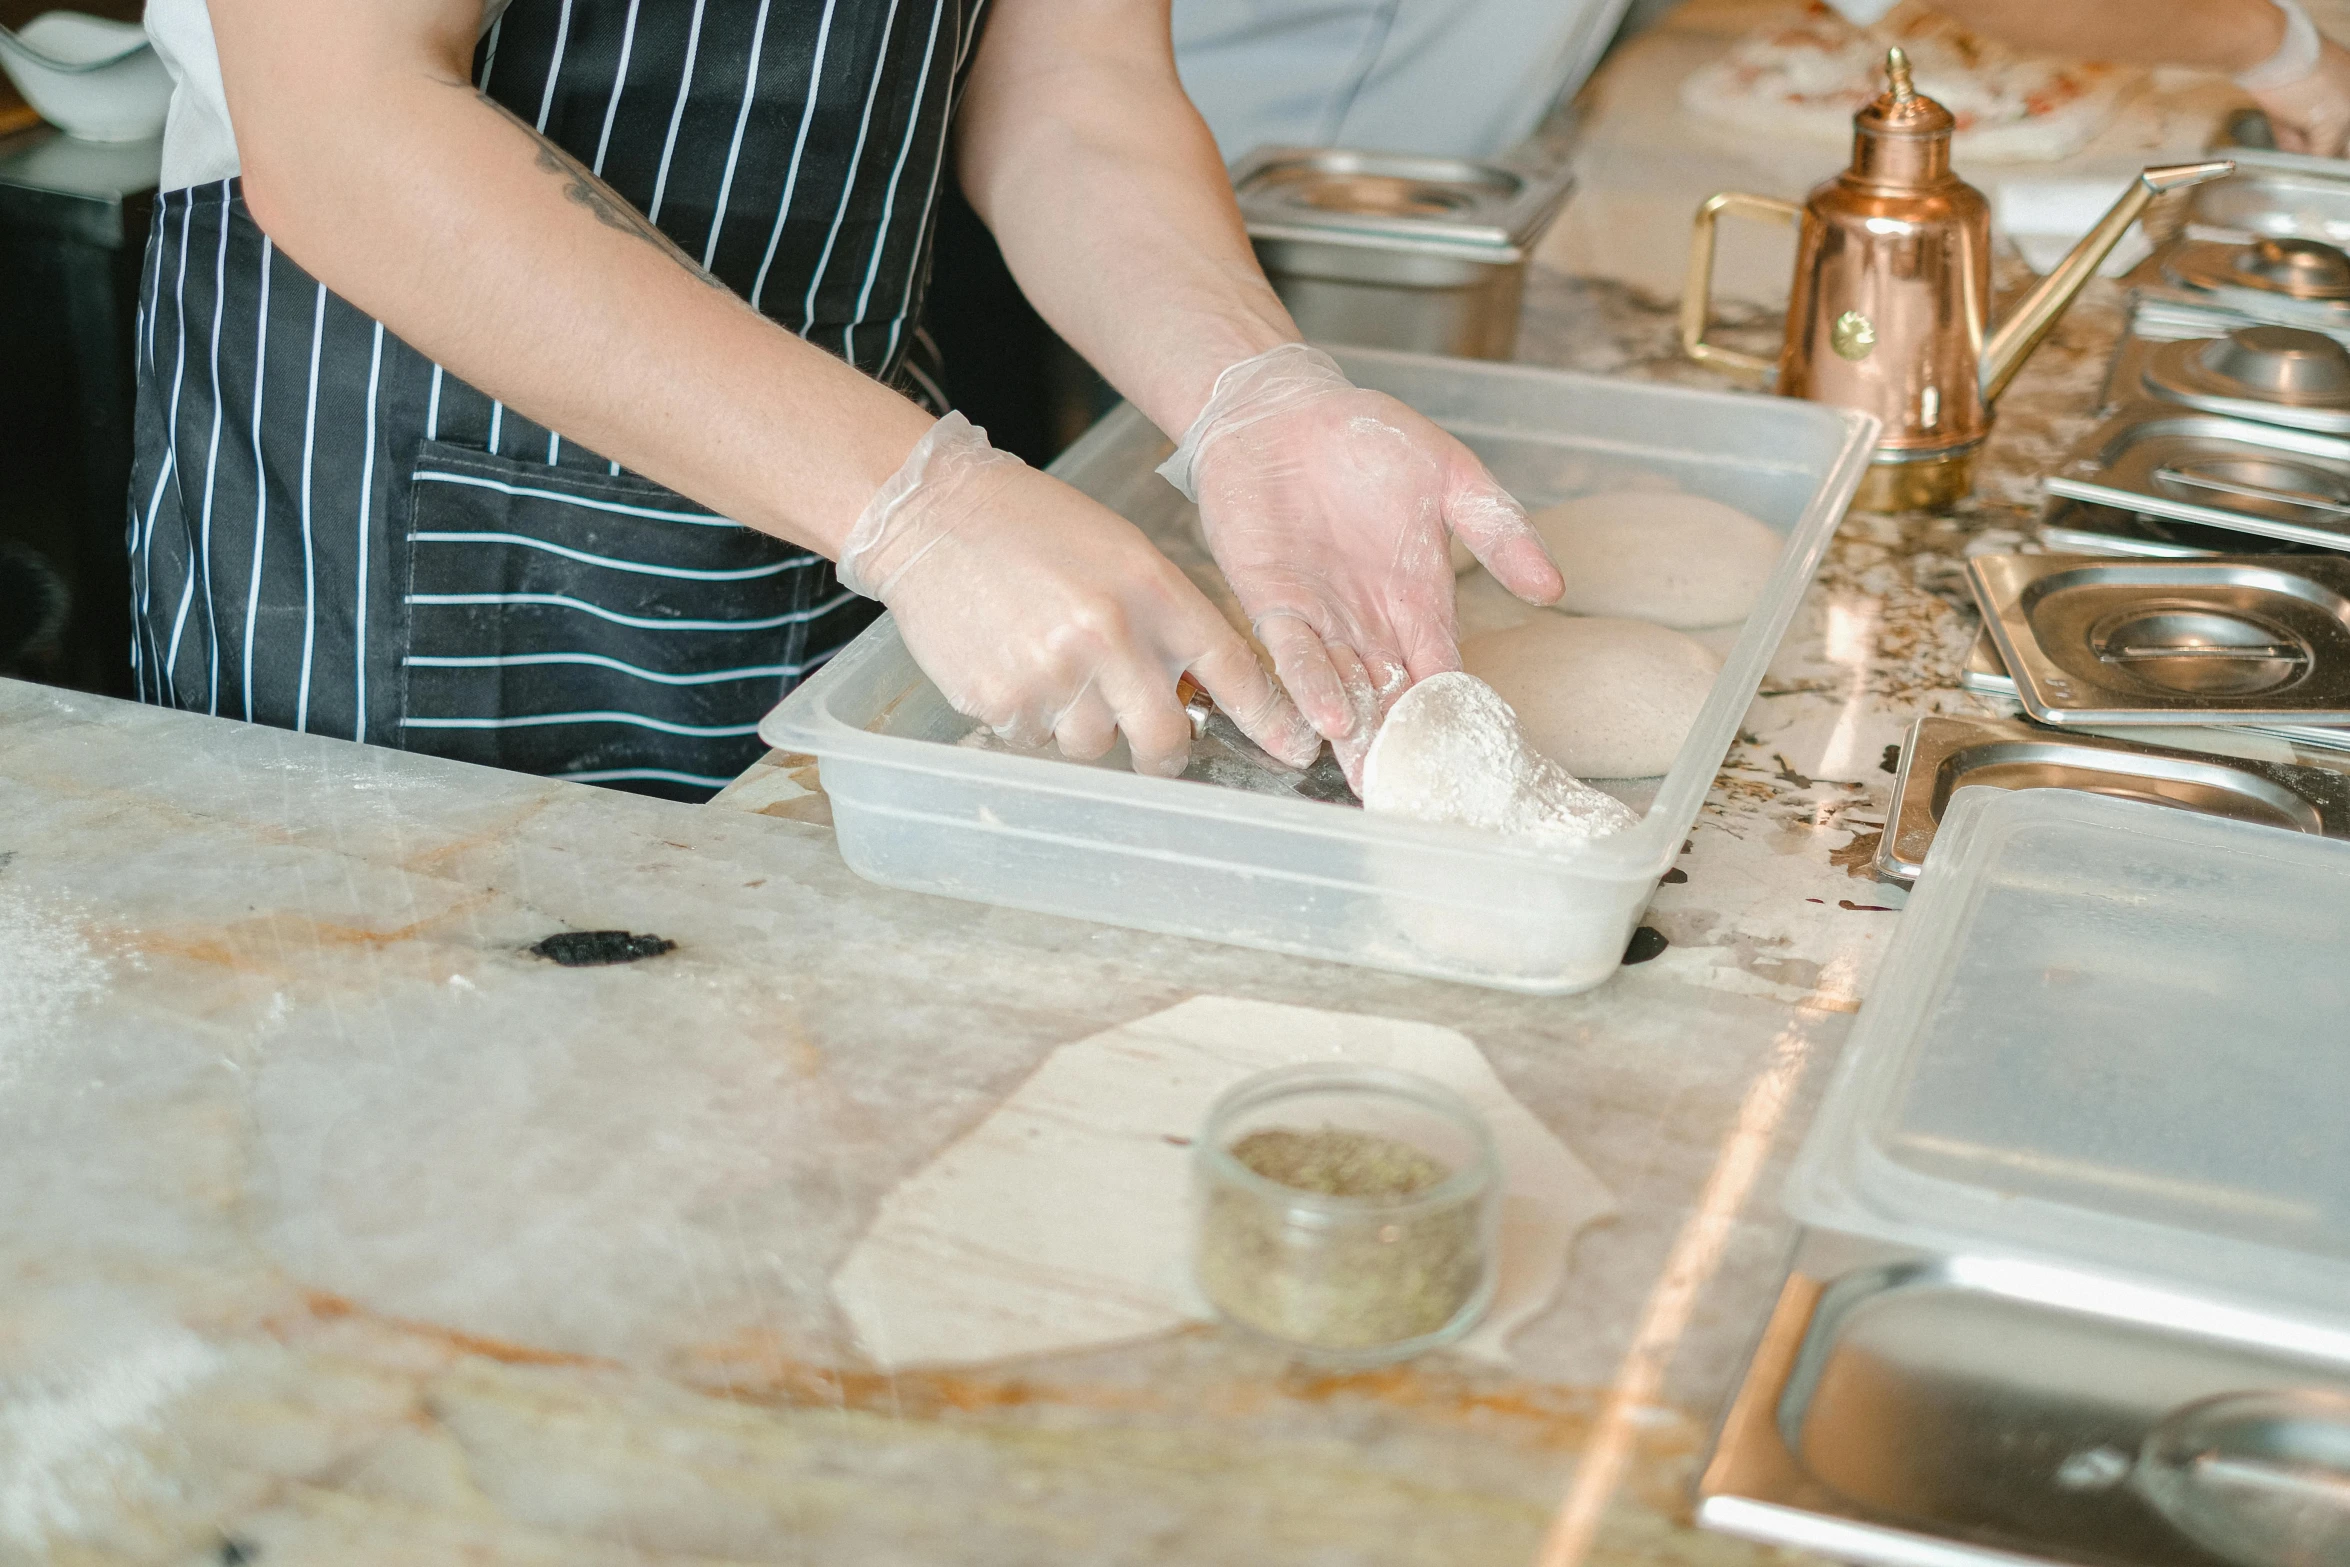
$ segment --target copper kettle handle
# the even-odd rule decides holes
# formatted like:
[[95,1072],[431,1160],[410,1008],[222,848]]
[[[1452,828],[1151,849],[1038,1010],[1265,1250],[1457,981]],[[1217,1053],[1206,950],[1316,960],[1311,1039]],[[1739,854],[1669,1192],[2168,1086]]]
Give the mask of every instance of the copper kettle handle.
[[1801,204],[1738,192],[1720,192],[1702,202],[1694,220],[1688,268],[1679,319],[1681,351],[1691,360],[1767,386],[1777,374],[1774,361],[1707,342],[1704,335],[1711,319],[1711,295],[1718,220],[1725,212],[1759,221],[1776,220],[1798,225],[1804,210]]

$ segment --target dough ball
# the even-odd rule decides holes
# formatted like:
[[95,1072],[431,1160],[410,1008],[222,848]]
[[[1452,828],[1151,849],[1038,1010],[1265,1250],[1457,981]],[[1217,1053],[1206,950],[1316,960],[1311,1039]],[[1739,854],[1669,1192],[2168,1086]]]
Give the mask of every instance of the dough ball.
[[1740,621],[1751,611],[1774,569],[1784,541],[1775,530],[1734,507],[1702,497],[1671,492],[1617,491],[1581,497],[1534,512],[1530,518],[1567,581],[1558,609],[1574,614],[1629,617],[1677,628],[1711,627]]
[[1462,639],[1513,628],[1538,617],[1550,615],[1552,611],[1521,601],[1488,572],[1479,567],[1457,578],[1455,593],[1456,637]]
[[1532,746],[1512,709],[1491,686],[1466,672],[1445,672],[1418,683],[1394,705],[1365,755],[1362,797],[1366,810],[1557,842],[1579,842],[1632,828],[1639,819],[1622,801],[1584,784]]
[[[1618,799],[1575,779],[1554,761],[1530,749],[1517,718],[1496,691],[1467,673],[1440,673],[1413,686],[1391,709],[1364,759],[1364,811],[1469,827],[1561,850],[1637,827],[1639,815]],[[1569,879],[1522,877],[1499,907],[1492,894],[1489,867],[1431,858],[1412,845],[1372,844],[1368,862],[1372,878],[1384,891],[1383,910],[1412,950],[1453,978],[1551,988],[1584,988],[1613,972],[1633,912]]]
[[1695,720],[1720,670],[1721,660],[1687,635],[1645,621],[1546,614],[1518,627],[1464,640],[1459,647],[1465,669],[1490,684],[1515,711],[1527,736],[1538,749],[1578,777],[1629,778],[1665,773]]

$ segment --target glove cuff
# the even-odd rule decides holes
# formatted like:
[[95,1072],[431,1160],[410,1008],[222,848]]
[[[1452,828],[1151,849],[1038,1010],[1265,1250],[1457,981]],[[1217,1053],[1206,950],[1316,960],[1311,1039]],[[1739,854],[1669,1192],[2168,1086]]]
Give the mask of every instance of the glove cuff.
[[1217,438],[1329,392],[1350,389],[1352,384],[1329,355],[1304,343],[1287,343],[1231,365],[1219,374],[1208,400],[1179,441],[1174,453],[1155,470],[1189,500],[1197,501],[1196,466],[1204,449]]
[[950,412],[926,431],[897,471],[876,490],[844,541],[836,571],[840,584],[865,597],[887,602],[892,585],[976,511],[966,492],[976,476],[1003,465],[1022,466],[1019,458],[992,448],[984,431],[958,412]]
[[2284,37],[2271,57],[2234,77],[2235,84],[2251,92],[2268,92],[2298,83],[2317,71],[2323,44],[2317,29],[2299,0],[2272,0],[2285,19]]

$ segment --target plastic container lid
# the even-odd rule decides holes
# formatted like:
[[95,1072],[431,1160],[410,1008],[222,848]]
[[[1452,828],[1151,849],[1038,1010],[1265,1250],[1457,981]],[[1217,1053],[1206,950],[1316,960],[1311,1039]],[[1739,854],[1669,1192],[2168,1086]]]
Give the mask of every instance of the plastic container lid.
[[1964,789],[1957,794],[1788,1188],[1788,1208],[1805,1223],[1939,1251],[2055,1262],[2335,1325],[2350,1325],[2350,844],[2073,791]]

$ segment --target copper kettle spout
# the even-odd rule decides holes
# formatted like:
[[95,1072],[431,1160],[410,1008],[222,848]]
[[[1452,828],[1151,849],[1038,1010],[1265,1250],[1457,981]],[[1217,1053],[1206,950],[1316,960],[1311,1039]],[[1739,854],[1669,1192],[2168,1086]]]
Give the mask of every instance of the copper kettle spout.
[[2058,264],[1996,325],[1982,351],[1980,383],[1985,403],[1995,401],[2136,220],[2155,196],[2232,174],[2235,164],[2228,159],[2146,168],[2099,221]]

